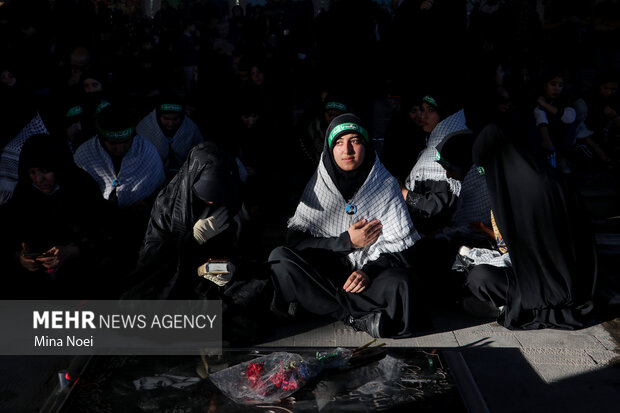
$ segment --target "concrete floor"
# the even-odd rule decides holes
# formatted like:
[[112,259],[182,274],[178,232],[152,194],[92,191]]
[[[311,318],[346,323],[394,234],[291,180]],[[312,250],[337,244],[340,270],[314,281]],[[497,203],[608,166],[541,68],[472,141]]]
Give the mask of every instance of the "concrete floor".
[[[620,347],[617,338],[620,332],[620,317],[579,331],[542,330],[530,331],[510,331],[494,322],[478,319],[454,312],[434,316],[435,329],[433,333],[402,340],[380,339],[374,344],[383,343],[391,347],[406,347],[436,349],[450,356],[447,360],[455,379],[463,381],[460,386],[466,403],[471,412],[515,412],[534,411],[557,412],[617,412],[620,401]],[[365,344],[372,339],[368,334],[356,331],[339,322],[283,326],[273,338],[265,341],[258,346],[266,349],[284,347],[353,347]],[[467,402],[473,393],[479,392],[479,398]]]

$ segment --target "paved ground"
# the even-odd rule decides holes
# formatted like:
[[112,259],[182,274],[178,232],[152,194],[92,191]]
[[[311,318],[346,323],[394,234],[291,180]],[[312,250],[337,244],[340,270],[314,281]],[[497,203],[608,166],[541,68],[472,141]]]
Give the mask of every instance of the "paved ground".
[[[448,360],[461,380],[470,381],[462,384],[461,388],[470,393],[478,389],[482,397],[482,403],[478,403],[476,408],[470,404],[472,411],[521,412],[528,410],[554,412],[595,412],[616,411],[620,402],[620,358],[618,336],[620,332],[620,319],[611,320],[580,331],[541,330],[533,331],[510,331],[494,322],[473,318],[456,311],[434,315],[435,332],[404,340],[381,339],[377,341],[395,347],[410,347],[436,349],[454,354]],[[281,330],[278,335],[260,345],[266,347],[358,346],[366,343],[372,338],[365,333],[357,332],[339,322],[323,324],[288,325]]]

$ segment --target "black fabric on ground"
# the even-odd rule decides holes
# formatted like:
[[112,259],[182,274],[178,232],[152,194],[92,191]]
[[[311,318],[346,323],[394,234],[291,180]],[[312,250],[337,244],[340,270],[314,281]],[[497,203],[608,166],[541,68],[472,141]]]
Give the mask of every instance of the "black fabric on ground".
[[571,329],[584,327],[592,322],[593,307],[592,298],[597,276],[597,257],[590,222],[578,193],[571,182],[544,162],[518,151],[501,129],[495,125],[489,125],[482,130],[473,147],[474,162],[484,168],[492,209],[500,232],[507,246],[514,270],[508,273],[508,282],[505,308],[499,322],[511,329],[531,329],[549,327]]
[[[350,315],[357,318],[374,311],[379,311],[383,314],[385,336],[396,338],[409,337],[420,323],[415,317],[423,318],[421,308],[413,308],[419,301],[414,297],[415,279],[411,270],[407,268],[386,268],[373,277],[370,286],[360,293],[347,293],[342,288],[351,271],[343,264],[340,256],[327,250],[309,249],[298,251],[285,247],[278,247],[271,254],[269,258],[274,275],[273,279],[277,294],[281,295],[279,302],[295,302],[309,312],[320,315],[328,315],[344,322]],[[286,313],[286,308],[280,310]]]
[[491,301],[496,307],[500,307],[506,304],[506,293],[508,289],[508,278],[514,276],[510,268],[497,267],[484,264],[473,267],[467,275],[465,283],[465,288],[473,294],[478,299],[482,301]]

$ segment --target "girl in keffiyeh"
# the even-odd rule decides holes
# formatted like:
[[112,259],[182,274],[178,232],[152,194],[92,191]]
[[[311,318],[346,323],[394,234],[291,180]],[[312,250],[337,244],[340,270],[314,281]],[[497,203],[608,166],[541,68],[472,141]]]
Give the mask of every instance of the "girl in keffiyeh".
[[430,134],[427,139],[426,148],[421,152],[402,189],[402,194],[405,199],[415,226],[424,235],[430,234],[448,225],[455,210],[461,187],[460,181],[447,177],[445,171],[435,160],[437,152],[435,147],[450,134],[456,134],[467,130],[464,111],[447,96],[436,93],[432,95],[424,96],[421,103],[422,113],[422,126],[425,132]]
[[404,337],[411,334],[413,306],[412,275],[406,267],[404,253],[420,238],[412,224],[397,182],[382,165],[374,151],[367,131],[355,115],[345,113],[335,118],[327,129],[324,149],[317,170],[307,185],[294,215],[288,222],[288,245],[276,248],[271,254],[270,261],[274,275],[275,294],[271,310],[294,315],[297,306],[316,314],[332,316],[375,337]]
[[184,107],[174,99],[169,99],[159,105],[138,123],[136,130],[138,134],[151,142],[156,148],[161,158],[169,181],[174,176],[185,161],[190,150],[195,146],[204,141],[203,137],[197,125],[189,117],[185,116]]

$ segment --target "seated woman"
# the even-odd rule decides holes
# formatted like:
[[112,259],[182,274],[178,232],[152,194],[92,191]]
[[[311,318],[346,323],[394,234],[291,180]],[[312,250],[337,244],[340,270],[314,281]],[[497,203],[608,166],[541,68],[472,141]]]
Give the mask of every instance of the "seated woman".
[[510,329],[529,329],[548,328],[575,329],[585,327],[593,321],[593,296],[597,275],[597,257],[593,235],[582,203],[577,192],[565,177],[542,160],[517,150],[501,129],[493,124],[484,128],[474,143],[473,152],[474,160],[484,171],[492,209],[493,227],[500,251],[507,251],[492,262],[473,266],[467,275],[466,288],[477,299],[503,309],[498,319],[499,323]]
[[180,103],[180,99],[171,98],[162,99],[160,104],[141,120],[136,127],[136,133],[148,140],[155,146],[163,162],[168,181],[175,175],[180,167],[185,161],[190,150],[198,144],[205,141],[196,123],[185,114],[185,107]]
[[416,272],[423,276],[430,289],[441,293],[433,298],[431,305],[442,307],[455,304],[461,299],[462,284],[460,275],[452,270],[457,252],[464,246],[468,248],[489,248],[491,244],[485,229],[490,226],[490,204],[485,180],[472,160],[472,147],[475,136],[471,131],[449,135],[437,145],[436,163],[445,169],[447,177],[456,180],[462,184],[455,212],[451,218],[450,224],[431,236],[427,236],[414,245],[414,249],[417,255],[425,259],[416,261]]
[[72,160],[71,153],[65,143],[53,136],[39,134],[31,136],[24,144],[18,161],[19,180],[13,195],[9,202],[3,206],[0,215],[3,231],[2,237],[5,280],[8,284],[3,298],[30,298],[62,299],[93,298],[97,281],[102,278],[96,275],[99,267],[100,249],[103,238],[101,227],[103,200],[96,183],[88,174],[77,167]]
[[[231,287],[226,277],[211,276],[204,271],[204,264],[211,259],[225,259],[230,274],[236,266],[235,281],[243,269],[236,259],[241,255],[247,222],[245,209],[242,203],[242,186],[234,158],[213,142],[203,142],[191,150],[186,161],[172,180],[158,195],[153,207],[139,255],[138,265],[133,273],[131,282],[141,284],[137,287],[133,286],[127,294],[144,298],[197,298],[200,294],[216,299],[218,292],[212,285]],[[206,277],[210,282],[201,283],[197,273]],[[200,285],[201,291],[195,290]]]
[[423,96],[421,105],[422,113],[422,127],[426,133],[430,134],[427,139],[426,146],[420,153],[414,166],[410,172],[405,184],[402,188],[402,195],[405,199],[415,227],[424,235],[430,234],[444,227],[450,223],[450,218],[455,210],[460,188],[460,182],[454,179],[448,178],[443,168],[435,162],[436,146],[450,134],[468,130],[465,121],[464,111],[454,102],[449,97],[438,94]]
[[327,129],[323,153],[317,170],[307,185],[294,215],[288,222],[288,245],[273,249],[269,259],[273,273],[275,292],[272,308],[275,312],[294,314],[297,305],[314,314],[329,315],[375,337],[404,337],[412,335],[416,302],[413,295],[413,274],[406,267],[405,252],[420,238],[412,224],[396,180],[384,168],[373,149],[368,133],[357,116],[345,113],[335,118]]

